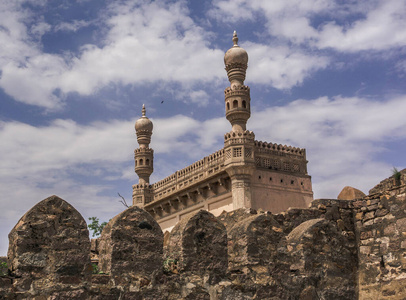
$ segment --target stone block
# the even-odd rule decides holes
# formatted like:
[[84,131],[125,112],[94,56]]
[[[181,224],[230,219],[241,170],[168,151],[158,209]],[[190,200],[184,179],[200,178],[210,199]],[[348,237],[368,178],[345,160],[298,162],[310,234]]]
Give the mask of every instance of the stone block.
[[178,268],[180,272],[189,272],[203,276],[205,274],[215,281],[219,279],[225,275],[228,266],[227,251],[227,234],[225,226],[210,213],[206,211],[201,210],[195,214],[181,220],[173,229],[169,240],[167,257],[178,261]]
[[[40,202],[28,211],[18,222],[9,234],[8,264],[12,273],[23,278],[30,278],[34,281],[43,279],[49,282],[46,286],[38,285],[44,288],[52,290],[52,286],[59,283],[66,284],[73,282],[77,284],[83,284],[90,279],[91,272],[90,259],[90,241],[86,222],[77,210],[64,200],[56,196],[52,196]],[[19,280],[14,284],[18,287],[21,282],[21,289],[27,289],[26,280]]]
[[283,231],[279,223],[274,219],[272,215],[266,215],[262,214],[252,216],[235,224],[229,232],[228,237],[229,268],[232,270],[237,270],[243,267],[252,266],[259,264],[263,264],[266,265],[272,262],[275,255],[278,243],[283,235]]
[[406,232],[406,218],[401,218],[403,219],[398,219],[396,222],[396,226],[398,231],[402,232]]
[[132,206],[113,218],[104,228],[99,239],[99,270],[115,278],[116,282],[123,284],[128,284],[140,281],[144,278],[152,278],[162,271],[163,261],[163,235],[162,231],[157,223],[149,213],[136,206]]

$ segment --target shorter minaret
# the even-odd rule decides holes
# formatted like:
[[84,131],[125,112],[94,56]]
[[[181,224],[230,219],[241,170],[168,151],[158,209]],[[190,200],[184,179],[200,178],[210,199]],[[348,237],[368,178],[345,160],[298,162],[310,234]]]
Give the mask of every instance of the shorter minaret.
[[227,120],[231,123],[232,127],[231,131],[225,135],[224,140],[225,160],[224,164],[227,172],[230,177],[232,185],[232,189],[233,209],[252,207],[251,179],[255,168],[254,151],[254,144],[255,136],[253,132],[246,130],[246,124],[250,116],[250,91],[249,87],[244,85],[245,78],[248,61],[248,54],[244,49],[238,46],[238,37],[234,30],[233,39],[234,46],[226,52],[224,58],[225,68],[231,86],[225,89],[225,107]]
[[135,125],[135,129],[139,146],[140,147],[134,150],[135,171],[139,177],[139,182],[137,185],[133,185],[133,205],[136,205],[142,207],[147,203],[152,202],[152,196],[151,187],[149,184],[149,178],[153,171],[153,149],[149,147],[150,142],[153,129],[153,123],[146,116],[146,112],[145,105],[143,105],[142,110],[142,117],[136,121]]

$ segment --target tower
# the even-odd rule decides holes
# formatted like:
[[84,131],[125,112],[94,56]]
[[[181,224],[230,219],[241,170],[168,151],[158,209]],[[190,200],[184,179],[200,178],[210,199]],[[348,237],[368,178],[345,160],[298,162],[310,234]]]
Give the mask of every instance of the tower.
[[135,129],[137,137],[137,141],[140,147],[134,150],[135,170],[139,178],[139,182],[137,185],[133,185],[133,204],[143,208],[145,204],[152,201],[152,191],[151,187],[149,183],[149,178],[153,171],[153,149],[149,147],[150,142],[153,129],[153,123],[146,116],[146,112],[145,105],[143,105],[142,110],[142,116],[136,121],[135,125]]
[[224,143],[225,157],[225,164],[226,170],[231,179],[232,189],[232,193],[233,209],[252,206],[251,199],[252,195],[251,188],[251,180],[255,167],[254,152],[255,142],[255,136],[253,132],[246,130],[246,124],[250,116],[250,91],[249,87],[244,85],[245,78],[248,61],[248,54],[244,49],[238,46],[238,37],[234,30],[233,39],[234,46],[226,52],[224,58],[225,68],[231,86],[225,89],[225,108],[227,120],[231,123],[232,127],[231,131],[225,135]]

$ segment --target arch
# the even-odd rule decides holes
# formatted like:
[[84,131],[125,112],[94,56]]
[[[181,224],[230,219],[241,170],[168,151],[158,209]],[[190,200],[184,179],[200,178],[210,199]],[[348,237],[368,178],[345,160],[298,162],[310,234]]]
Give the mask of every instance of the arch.
[[242,106],[243,108],[247,108],[247,104],[245,100],[242,101]]
[[149,166],[150,164],[150,160],[148,159],[146,159],[146,165]]
[[140,159],[139,161],[139,165],[142,166],[143,164],[143,159]]
[[233,108],[238,108],[238,100],[234,100],[233,103]]
[[230,104],[231,103],[227,102],[226,107],[227,110],[231,109],[230,108]]

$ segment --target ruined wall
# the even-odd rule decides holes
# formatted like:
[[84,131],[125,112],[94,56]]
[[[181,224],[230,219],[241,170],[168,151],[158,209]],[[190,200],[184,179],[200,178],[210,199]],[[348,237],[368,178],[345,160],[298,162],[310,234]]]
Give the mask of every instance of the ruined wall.
[[109,222],[98,241],[92,242],[92,255],[99,253],[99,273],[91,275],[90,256],[90,243],[85,222],[78,212],[64,200],[54,196],[41,201],[22,217],[9,235],[10,242],[8,256],[9,275],[0,276],[0,299],[205,299],[209,300],[264,299],[404,299],[406,294],[406,186],[393,185],[389,190],[382,190],[358,200],[321,199],[313,201],[309,209],[290,209],[280,214],[244,209],[223,213],[217,218],[207,211],[200,211],[181,220],[169,235],[165,235],[165,251],[163,245],[164,236],[155,220],[141,208],[133,207],[124,211]]
[[[395,181],[389,180],[393,184],[389,184],[387,180],[370,191],[376,192],[362,199],[354,202],[355,218],[359,241],[359,299],[371,300],[374,299],[406,299],[406,189],[405,185],[396,185]],[[381,186],[389,187],[389,190],[383,190]]]

